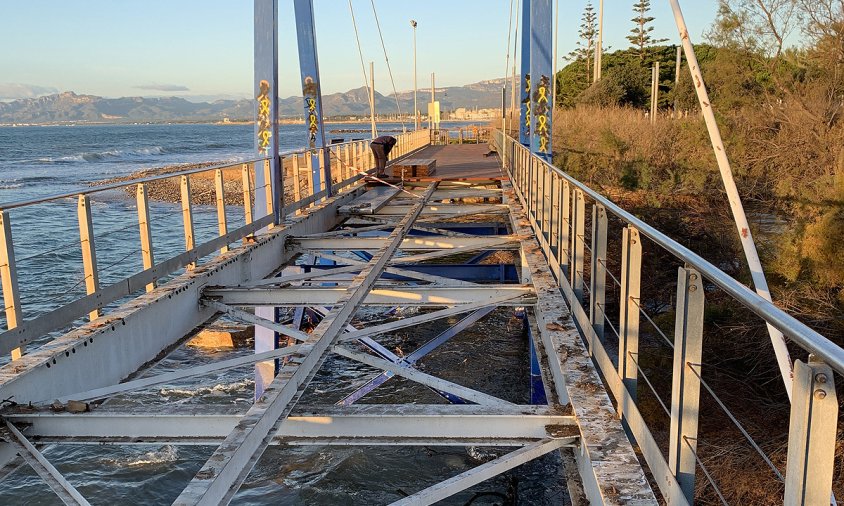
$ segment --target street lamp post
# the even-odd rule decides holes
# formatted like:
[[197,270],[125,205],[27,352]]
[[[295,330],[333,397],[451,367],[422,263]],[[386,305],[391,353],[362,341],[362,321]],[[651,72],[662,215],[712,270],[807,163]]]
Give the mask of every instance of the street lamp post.
[[417,102],[417,65],[416,42],[416,33],[417,23],[415,20],[411,20],[410,23],[413,29],[413,56],[414,78],[414,124],[415,130],[419,130],[419,118]]

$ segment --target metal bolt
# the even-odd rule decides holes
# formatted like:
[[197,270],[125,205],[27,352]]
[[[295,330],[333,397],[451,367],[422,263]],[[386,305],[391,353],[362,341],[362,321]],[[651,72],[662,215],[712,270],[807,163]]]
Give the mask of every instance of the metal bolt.
[[826,391],[825,391],[821,389],[817,389],[814,393],[814,396],[818,399],[824,399],[827,395]]
[[697,286],[695,285],[690,285],[688,289],[691,292],[695,292],[697,290]]
[[693,273],[691,274],[690,275],[690,280],[694,281],[697,280],[698,277],[697,274]]
[[827,376],[825,374],[821,373],[816,375],[815,379],[818,383],[823,384],[825,384],[828,380]]

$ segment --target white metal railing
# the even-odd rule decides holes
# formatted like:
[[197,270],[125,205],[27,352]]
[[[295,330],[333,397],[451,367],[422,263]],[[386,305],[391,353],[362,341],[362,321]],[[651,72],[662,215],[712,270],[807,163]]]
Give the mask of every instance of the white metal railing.
[[[282,153],[279,160],[284,174],[281,202],[274,202],[272,184],[255,188],[255,172],[262,169],[265,181],[272,181],[269,158],[260,158],[238,163],[186,170],[39,198],[0,204],[0,272],[7,328],[0,336],[0,355],[11,353],[13,361],[20,357],[24,346],[42,338],[51,332],[64,328],[86,314],[92,320],[100,317],[106,306],[133,294],[153,291],[158,281],[184,268],[193,269],[204,257],[227,253],[230,245],[240,241],[251,242],[259,231],[276,226],[274,206],[284,203],[283,194],[291,195],[293,203],[283,206],[281,216],[297,214],[329,195],[328,190],[315,191],[312,156],[309,150],[302,149]],[[24,321],[19,285],[27,283],[17,267],[10,215],[11,210],[41,206],[60,202],[75,199],[77,203],[76,220],[78,224],[83,276],[72,288],[55,296],[56,287],[38,287],[47,303],[58,301],[40,315]],[[130,255],[141,257],[143,269],[106,286],[100,285],[100,275],[104,269],[98,265],[91,196],[103,192],[126,189],[133,186],[137,204],[137,222],[122,225],[106,234],[137,227],[141,246],[117,262],[127,261]],[[166,239],[152,235],[153,220],[149,211],[150,185],[166,180],[179,181],[180,207],[169,212],[182,217],[185,251],[160,262],[155,256],[156,245]],[[329,146],[317,153],[321,167],[327,155],[331,162],[332,194],[358,182],[375,165],[368,141],[352,141]],[[201,176],[213,178],[214,207],[209,212],[216,214],[216,233],[214,238],[201,243],[197,241],[194,220],[198,213],[194,204],[197,194],[191,187],[191,180]],[[225,181],[233,179],[241,179],[243,195],[243,223],[232,230],[226,207]],[[399,134],[390,158],[400,158],[431,143],[427,130]],[[264,191],[267,209],[254,209],[255,193]],[[68,295],[84,283],[86,296],[62,300],[62,295]],[[55,248],[47,247],[46,253],[67,247],[72,241]],[[35,224],[32,230],[23,230],[23,234],[39,234]],[[109,206],[97,209],[95,213],[109,213]],[[29,259],[42,255],[43,251],[25,258]]]
[[[786,504],[829,504],[838,424],[834,372],[844,375],[844,350],[763,298],[698,255],[536,155],[512,138],[495,130],[492,141],[531,222],[533,230],[569,304],[574,319],[617,404],[617,410],[640,449],[665,500],[670,504],[693,503],[697,470],[709,481],[720,501],[727,503],[714,479],[699,458],[697,447],[701,385],[773,471],[773,476],[784,483]],[[810,356],[805,362],[798,360],[795,364],[786,473],[779,470],[704,379],[702,351],[705,297],[716,288],[783,333]],[[678,270],[675,329],[672,341],[651,318],[641,297],[642,239],[649,240],[684,264]],[[640,315],[646,319],[674,351],[670,402],[664,402],[641,366],[639,358]],[[638,407],[638,378],[642,377],[670,419],[667,458],[655,439]],[[607,269],[608,217],[622,222],[620,272],[618,278]],[[619,307],[617,318],[605,311],[608,277]],[[605,344],[610,334],[618,340],[617,352]],[[591,237],[586,236],[586,221],[590,223]]]

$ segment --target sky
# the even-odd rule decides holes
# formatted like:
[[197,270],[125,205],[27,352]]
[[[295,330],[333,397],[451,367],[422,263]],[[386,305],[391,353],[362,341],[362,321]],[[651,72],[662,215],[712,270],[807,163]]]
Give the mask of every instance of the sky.
[[[133,96],[180,96],[194,101],[250,97],[252,88],[252,28],[253,0],[31,0],[0,1],[0,101],[67,91],[110,97]],[[411,18],[417,21],[418,87],[430,87],[430,73],[437,73],[436,86],[459,86],[505,75],[511,0],[352,0],[365,61],[375,61],[376,90],[386,95],[392,91],[371,5],[374,1],[397,90],[413,90],[413,52]],[[334,93],[365,86],[347,0],[313,0],[323,94]],[[279,0],[279,95],[285,97],[300,94],[297,48],[292,0]],[[630,46],[625,38],[632,26],[634,0],[605,0],[605,44],[616,50]],[[566,64],[562,58],[575,47],[580,19],[587,0],[551,0],[559,4],[558,69]],[[717,0],[681,0],[693,42],[700,42],[716,16]],[[676,44],[678,37],[668,0],[652,0],[654,36]],[[518,1],[514,0],[512,17],[515,25]]]

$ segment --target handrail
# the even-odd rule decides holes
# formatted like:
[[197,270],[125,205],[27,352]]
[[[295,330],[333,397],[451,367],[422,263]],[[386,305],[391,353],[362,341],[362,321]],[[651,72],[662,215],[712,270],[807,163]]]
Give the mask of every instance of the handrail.
[[118,189],[129,186],[182,176],[195,174],[209,171],[220,170],[257,162],[268,160],[270,157],[261,157],[237,162],[211,166],[163,174],[122,182],[99,186],[94,186],[90,188],[27,200],[15,201],[7,203],[0,203],[0,210],[7,210],[64,199],[81,195],[89,195],[106,191]]
[[[146,287],[147,291],[154,289],[157,280],[186,266],[193,266],[203,257],[216,251],[227,252],[230,243],[247,240],[274,221],[273,207],[284,202],[268,202],[268,214],[264,215],[264,209],[253,209],[252,201],[256,188],[252,188],[250,172],[258,171],[260,162],[266,162],[270,157],[258,158],[161,174],[31,199],[0,204],[0,272],[8,328],[0,332],[0,356],[11,351],[14,359],[19,347],[32,342],[47,333],[67,325],[86,313],[96,317],[104,306]],[[93,227],[87,196],[102,192],[137,186],[138,224],[141,240],[140,252],[144,262],[144,269],[101,288],[97,280],[86,287],[87,294],[61,304],[30,320],[23,320],[13,242],[8,210],[77,197],[80,225],[92,235]],[[321,181],[321,187],[330,184],[331,190],[316,191],[313,180],[307,177],[305,185],[300,185],[299,172],[316,161],[307,156],[303,167],[292,164],[295,201],[282,208],[282,216],[298,213],[333,193],[358,182],[373,161],[365,139],[330,145],[320,149],[302,148],[278,153],[281,160],[325,149],[322,156],[340,161],[329,182]],[[181,179],[182,208],[178,214],[182,215],[187,250],[164,260],[153,261],[153,248],[145,184],[166,179]],[[202,244],[194,244],[193,213],[189,175],[215,172],[216,207],[218,235]],[[221,171],[243,166],[245,224],[234,230],[229,230]],[[394,157],[402,157],[431,143],[428,132],[423,130],[399,134]],[[96,279],[98,272],[95,242],[81,237],[85,279]]]
[[[634,215],[626,211],[602,195],[531,152],[531,157],[602,205],[610,212],[640,232],[668,252],[698,270],[705,277],[758,316],[781,331],[804,349],[814,354],[828,364],[839,373],[844,375],[844,349],[839,346],[773,304],[758,295],[745,285],[739,282],[700,256]],[[528,150],[510,136],[505,137],[518,148]],[[496,130],[495,135],[496,141],[501,135],[500,130]]]

